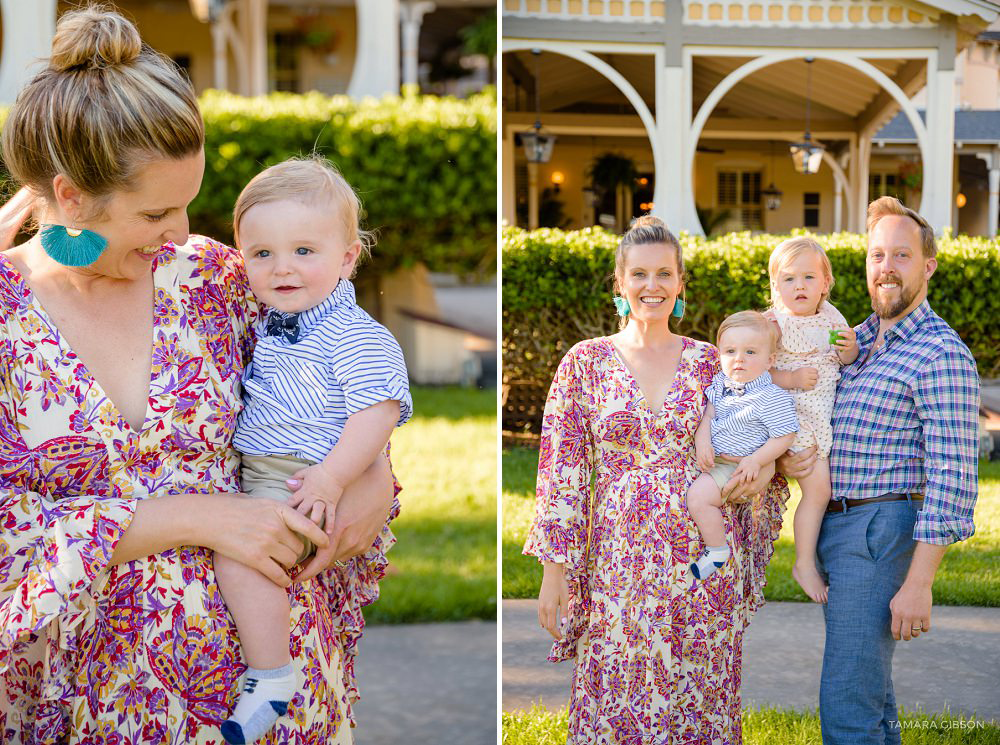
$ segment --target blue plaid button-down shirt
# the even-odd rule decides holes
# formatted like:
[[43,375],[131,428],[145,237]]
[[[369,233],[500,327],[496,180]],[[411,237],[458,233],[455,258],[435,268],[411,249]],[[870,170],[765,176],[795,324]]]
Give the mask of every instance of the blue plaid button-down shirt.
[[833,417],[833,447],[829,457],[834,498],[866,499],[888,493],[924,493],[924,503],[918,514],[913,536],[916,541],[944,545],[969,538],[974,532],[973,515],[977,494],[977,451],[979,379],[974,358],[959,337],[925,302],[886,331],[883,345],[866,359],[878,332],[878,318],[874,314],[856,328],[859,356],[853,364],[842,367]]

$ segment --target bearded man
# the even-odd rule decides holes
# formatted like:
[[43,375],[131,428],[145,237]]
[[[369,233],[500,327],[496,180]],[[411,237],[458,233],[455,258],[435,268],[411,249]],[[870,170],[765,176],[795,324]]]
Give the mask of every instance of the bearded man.
[[[934,232],[925,219],[890,196],[870,203],[867,215],[867,285],[874,313],[855,329],[860,352],[855,362],[842,368],[833,415],[833,447],[829,456],[833,497],[822,524],[817,551],[819,570],[830,587],[824,612],[826,631],[820,698],[823,745],[899,745],[901,729],[890,675],[895,641],[915,639],[931,630],[932,582],[947,546],[974,534],[973,514],[977,495],[977,449],[979,380],[973,356],[954,330],[931,309],[927,300],[928,282],[937,268]],[[815,448],[779,459],[779,470],[792,477],[808,474],[815,459]]]

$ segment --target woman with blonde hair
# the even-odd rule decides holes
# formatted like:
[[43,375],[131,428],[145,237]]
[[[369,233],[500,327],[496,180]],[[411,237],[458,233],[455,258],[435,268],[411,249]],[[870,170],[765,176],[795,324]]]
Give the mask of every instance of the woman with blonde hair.
[[[332,537],[283,502],[249,499],[239,493],[238,458],[230,443],[239,406],[239,382],[252,344],[257,311],[238,252],[204,237],[189,236],[186,208],[201,188],[204,132],[193,89],[173,64],[143,44],[134,26],[115,12],[90,7],[61,16],[48,65],[21,91],[3,127],[3,155],[13,178],[28,188],[0,211],[0,240],[8,241],[32,202],[42,228],[30,240],[0,255],[0,674],[0,742],[220,743],[219,726],[234,705],[245,668],[235,630],[215,582],[213,551],[248,565],[289,590],[296,665],[304,686],[265,743],[300,741],[349,743],[353,698],[353,656],[362,625],[361,605],[374,599],[391,539],[385,513],[396,509],[387,462],[382,476],[344,493]],[[288,571],[303,547],[294,530],[320,546],[316,555],[293,580]]]
[[[615,251],[615,303],[625,322],[620,333],[580,342],[570,349],[559,365],[545,408],[538,472],[536,514],[524,551],[545,564],[539,599],[539,622],[556,639],[549,660],[576,659],[570,702],[569,744],[598,745],[627,742],[733,744],[741,741],[740,684],[743,634],[752,614],[763,603],[764,572],[779,530],[788,487],[771,466],[762,468],[758,478],[741,487],[731,480],[724,490],[731,502],[722,510],[725,530],[734,558],[703,583],[695,580],[688,566],[704,547],[684,499],[697,474],[694,434],[706,408],[706,390],[720,367],[717,348],[673,333],[668,321],[684,314],[684,265],[680,243],[659,219],[644,216],[635,222]],[[767,494],[748,503],[743,497],[763,490]]]

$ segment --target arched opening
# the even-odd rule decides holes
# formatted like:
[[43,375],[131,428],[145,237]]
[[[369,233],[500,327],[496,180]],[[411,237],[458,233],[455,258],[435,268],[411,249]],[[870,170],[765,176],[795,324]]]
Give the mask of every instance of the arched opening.
[[[655,203],[655,175],[660,155],[653,109],[655,98],[655,67],[653,54],[593,53],[574,45],[509,41],[504,43],[502,65],[504,78],[503,133],[504,218],[511,223],[531,226],[535,217],[539,226],[580,228],[599,223],[613,230],[621,230],[632,216],[650,211]],[[539,100],[543,129],[557,137],[550,162],[542,164],[528,164],[517,133],[530,129],[534,121],[536,92]],[[617,180],[594,182],[589,175],[596,162],[599,173],[618,174]],[[542,50],[537,60],[531,49]]]
[[[794,52],[773,53],[756,58],[696,57],[695,115],[685,156],[685,176],[692,183],[690,214],[705,202],[718,209],[721,191],[737,180],[752,192],[758,178],[766,178],[797,199],[784,201],[781,209],[773,216],[755,214],[746,193],[737,188],[722,194],[724,201],[733,203],[742,224],[729,226],[783,232],[791,227],[804,226],[825,232],[835,230],[835,216],[846,217],[846,227],[857,230],[867,195],[872,186],[869,171],[870,138],[881,125],[886,102],[894,100],[914,127],[925,171],[929,162],[927,129],[909,98],[892,77],[905,66],[924,68],[921,61],[898,59],[865,60],[843,52]],[[810,98],[812,137],[828,147],[827,167],[815,175],[800,175],[792,169],[788,153],[788,143],[801,139],[805,126],[807,56],[814,57]],[[899,194],[914,207],[923,210],[927,192]],[[835,168],[850,159],[851,178]],[[773,169],[768,161],[768,150],[774,149]],[[777,180],[782,178],[789,187],[785,190]],[[847,202],[834,204],[841,194]],[[761,224],[747,224],[759,218]]]

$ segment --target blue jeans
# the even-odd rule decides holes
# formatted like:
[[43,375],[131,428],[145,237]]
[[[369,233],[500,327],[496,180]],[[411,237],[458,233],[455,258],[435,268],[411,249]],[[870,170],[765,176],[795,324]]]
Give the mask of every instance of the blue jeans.
[[912,537],[917,509],[906,500],[859,506],[844,513],[827,513],[823,520],[817,548],[820,571],[829,586],[828,602],[824,607],[826,634],[820,693],[821,728],[824,745],[899,745],[901,741],[899,724],[891,677],[892,657],[896,643],[891,634],[889,602],[902,586],[916,545]]

